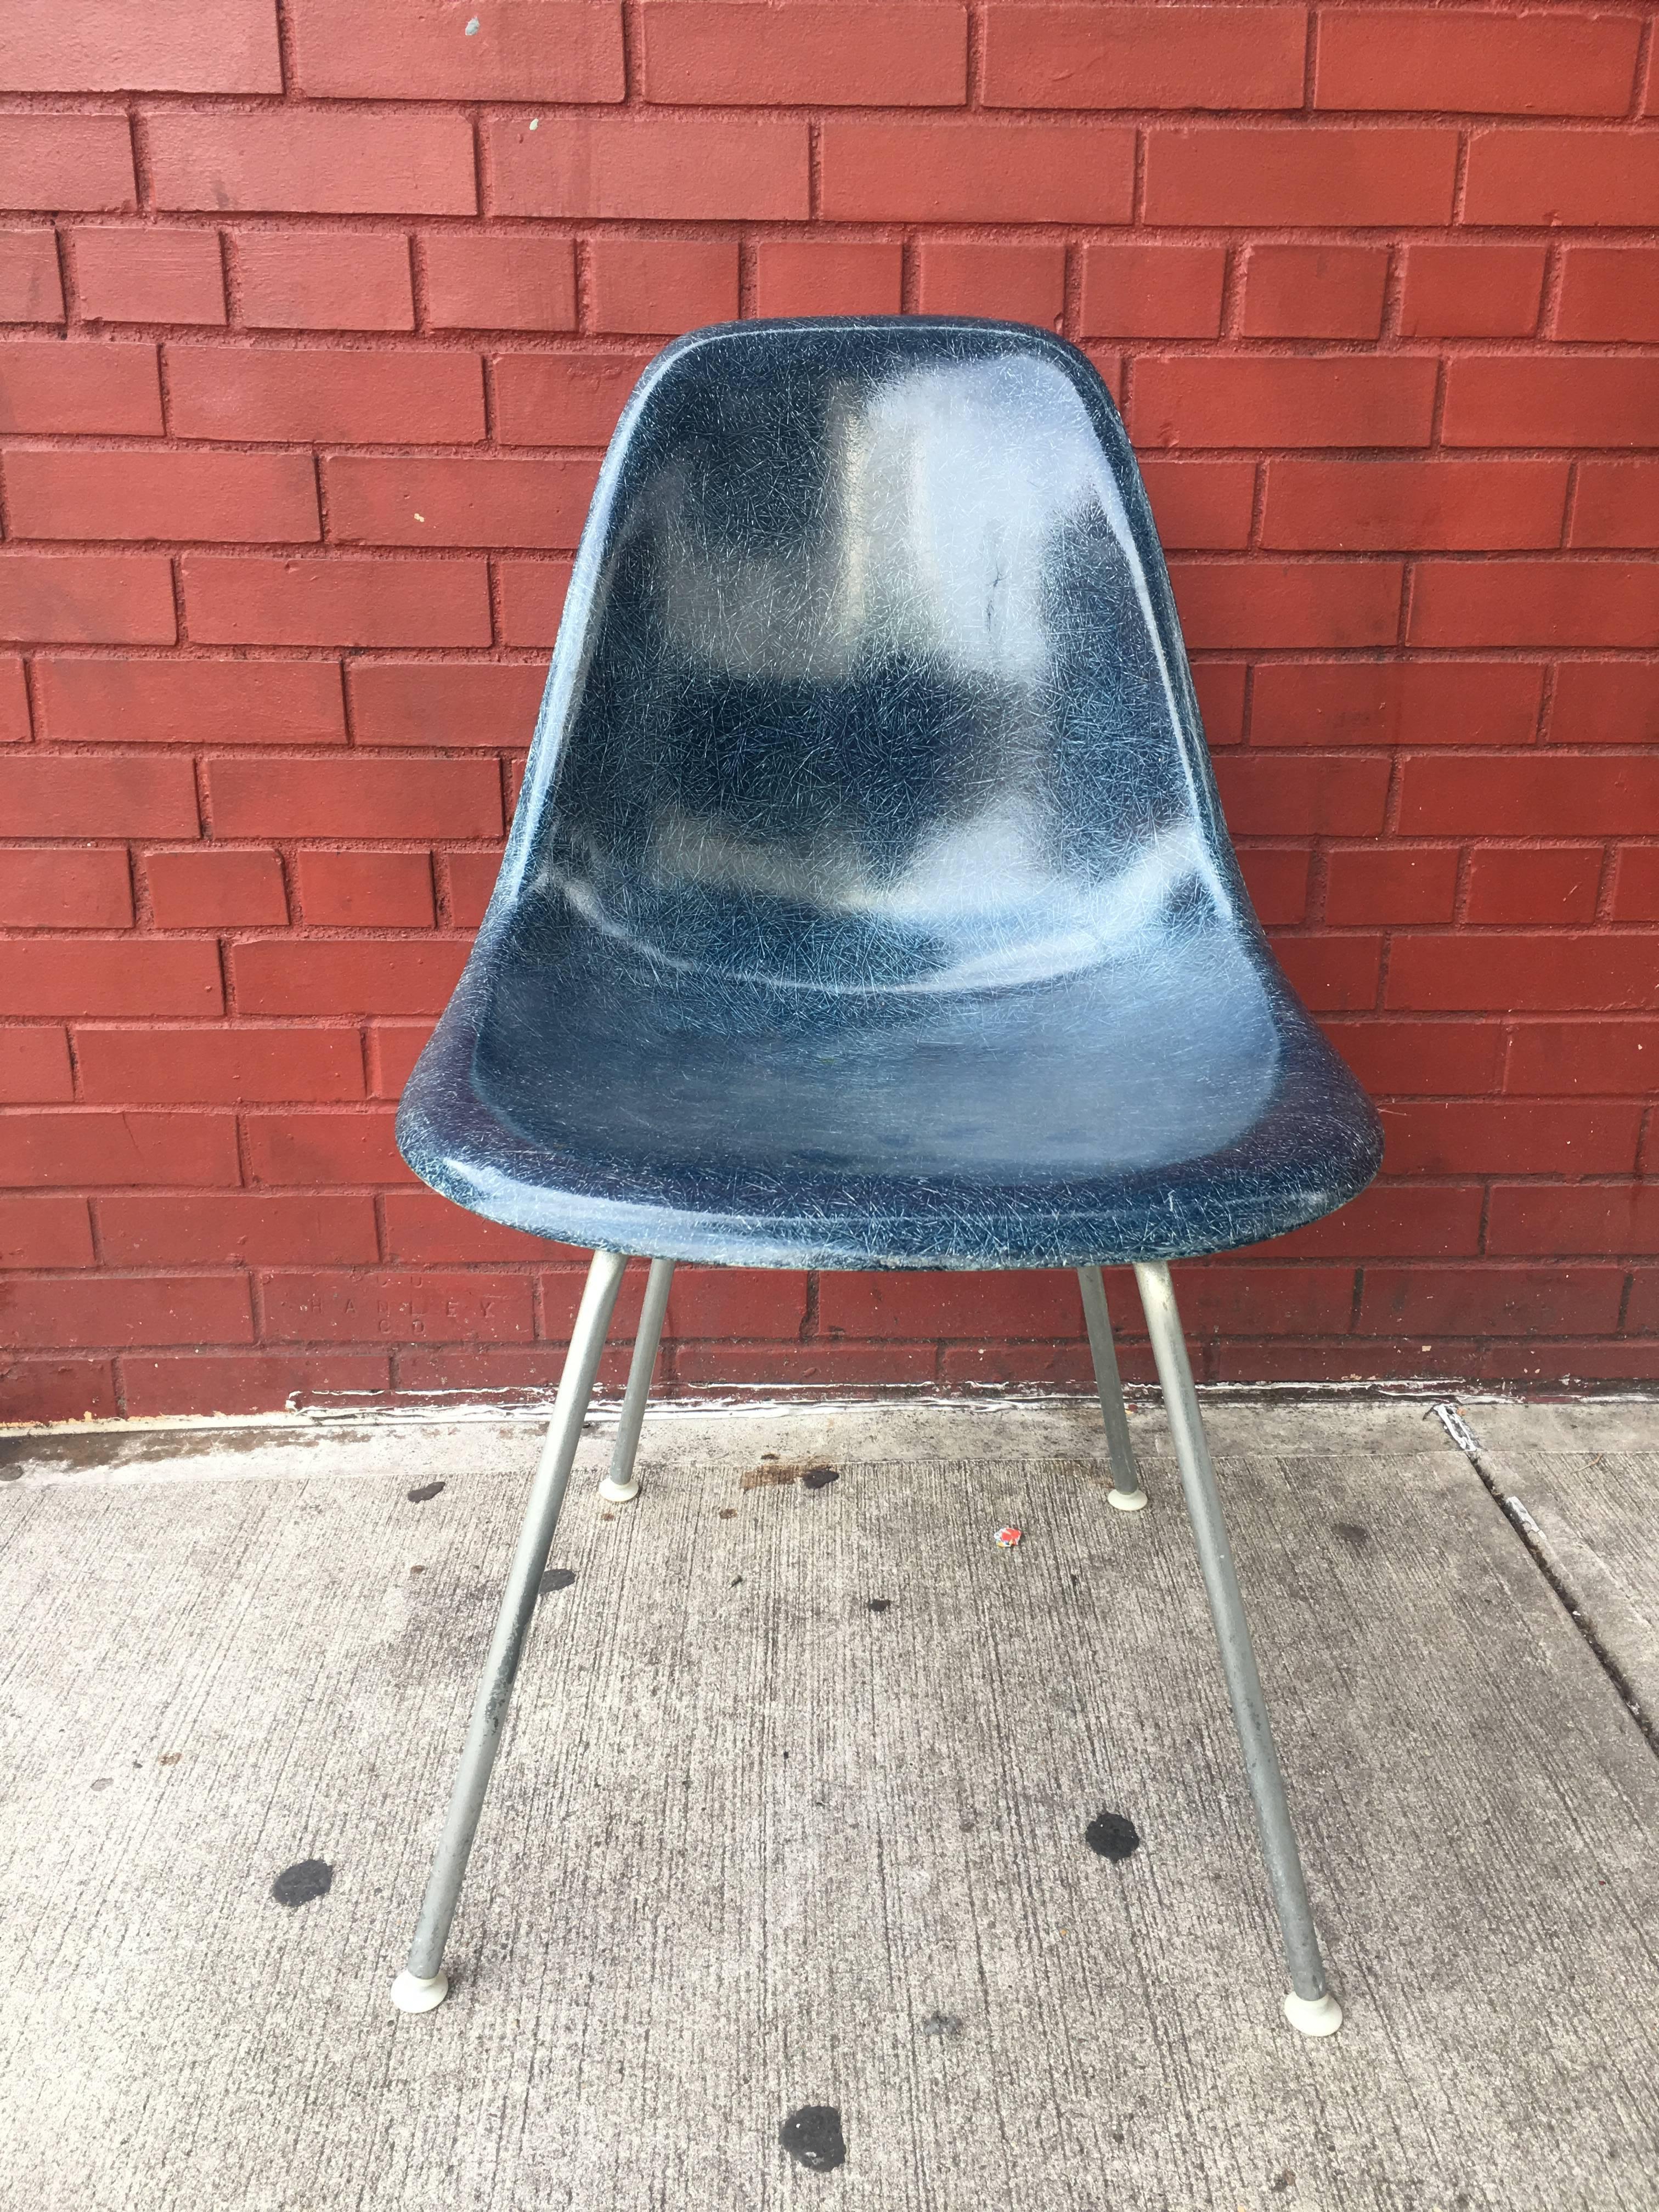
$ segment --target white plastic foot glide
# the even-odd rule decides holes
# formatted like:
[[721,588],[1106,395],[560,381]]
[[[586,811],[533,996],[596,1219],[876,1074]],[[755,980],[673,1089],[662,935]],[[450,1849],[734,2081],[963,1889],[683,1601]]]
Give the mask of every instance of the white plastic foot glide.
[[405,1969],[395,1978],[391,1994],[394,2007],[407,2014],[421,2014],[433,2009],[443,2002],[448,1989],[447,1976],[441,1971],[429,1978],[417,1977]]
[[1334,2034],[1344,2023],[1342,2009],[1335,1998],[1328,1994],[1314,2000],[1305,1999],[1292,1992],[1285,1996],[1284,2002],[1285,2014],[1291,2025],[1303,2034],[1313,2038],[1323,2038]]
[[1144,1510],[1149,1504],[1148,1495],[1141,1489],[1127,1493],[1112,1486],[1108,1492],[1108,1502],[1114,1509],[1125,1513],[1133,1513]]
[[639,1494],[641,1485],[637,1475],[633,1476],[626,1485],[617,1484],[609,1474],[601,1480],[599,1488],[599,1496],[610,1504],[632,1501]]

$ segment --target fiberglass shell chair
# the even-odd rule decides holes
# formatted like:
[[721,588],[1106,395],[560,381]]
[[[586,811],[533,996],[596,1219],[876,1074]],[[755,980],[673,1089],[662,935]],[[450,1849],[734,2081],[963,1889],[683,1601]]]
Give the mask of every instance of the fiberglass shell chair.
[[1166,572],[1135,461],[1110,398],[1085,357],[1037,329],[968,320],[876,319],[748,324],[699,331],[669,348],[644,374],[610,447],[584,535],[511,840],[476,950],[402,1102],[398,1143],[418,1175],[468,1210],[595,1252],[398,2002],[423,2011],[445,1994],[441,1960],[514,1677],[627,1256],[652,1261],[605,1496],[635,1494],[634,1459],[675,1261],[800,1268],[1077,1268],[1098,1382],[1116,1506],[1141,1506],[1099,1268],[1132,1262],[1144,1303],[1288,1960],[1292,2023],[1319,2034],[1340,2022],[1324,1972],[1165,1263],[1281,1234],[1341,1206],[1370,1180],[1381,1152],[1376,1117],[1287,985],[1249,908],[1218,808]]

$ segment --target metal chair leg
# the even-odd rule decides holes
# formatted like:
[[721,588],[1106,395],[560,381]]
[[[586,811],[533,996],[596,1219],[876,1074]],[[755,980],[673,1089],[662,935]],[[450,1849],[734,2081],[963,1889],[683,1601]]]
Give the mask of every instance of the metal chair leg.
[[1108,1494],[1109,1504],[1123,1512],[1139,1511],[1148,1504],[1132,1446],[1101,1268],[1087,1266],[1078,1270],[1098,1395],[1105,1428],[1113,1482]]
[[1270,1723],[1244,1612],[1168,1268],[1158,1262],[1137,1264],[1135,1272],[1166,1404],[1186,1499],[1255,1813],[1265,1864],[1280,1927],[1292,1988],[1284,2008],[1292,2026],[1310,2036],[1333,2034],[1341,2025],[1342,2010],[1328,1990]]
[[672,1259],[653,1259],[641,1308],[627,1385],[621,1408],[611,1466],[599,1489],[601,1498],[611,1502],[627,1502],[637,1496],[640,1486],[634,1465],[656,1361],[675,1263]]
[[626,1255],[596,1250],[580,1302],[547,1436],[531,1489],[441,1837],[431,1869],[406,1968],[393,1981],[392,2002],[405,2012],[426,2012],[443,2001],[448,1984],[441,1963],[465,1872],[520,1658],[626,1261]]

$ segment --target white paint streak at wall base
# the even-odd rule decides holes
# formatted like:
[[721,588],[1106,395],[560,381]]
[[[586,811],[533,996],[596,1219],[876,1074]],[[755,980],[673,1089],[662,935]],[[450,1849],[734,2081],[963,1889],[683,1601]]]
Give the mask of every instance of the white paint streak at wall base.
[[1480,1450],[1479,1441],[1470,1429],[1455,1404],[1443,1401],[1435,1403],[1431,1408],[1433,1415],[1440,1423],[1453,1443],[1473,1460],[1477,1460]]
[[[283,1408],[252,1414],[183,1414],[81,1419],[53,1424],[0,1425],[0,1442],[38,1437],[225,1430],[300,1430],[545,1422],[556,1396],[550,1386],[545,1392],[410,1393],[390,1403],[350,1393],[291,1399]],[[992,1414],[1017,1407],[1085,1409],[1095,1402],[1092,1391],[1049,1391],[1030,1386],[969,1385],[958,1395],[944,1394],[923,1386],[884,1386],[864,1394],[818,1395],[808,1385],[798,1389],[732,1386],[724,1390],[652,1399],[647,1417],[653,1425],[718,1414],[764,1419],[809,1413],[868,1414],[884,1406],[945,1413]],[[1463,1405],[1514,1406],[1532,1402],[1533,1393],[1467,1384],[1444,1376],[1387,1382],[1233,1383],[1198,1386],[1202,1401],[1214,1406],[1320,1407],[1421,1404],[1465,1452],[1481,1449],[1456,1410],[1441,1394],[1454,1390]],[[1577,1391],[1565,1387],[1548,1394],[1552,1402],[1607,1407],[1659,1405],[1659,1390]],[[1129,1384],[1124,1394],[1132,1413],[1146,1416],[1161,1411],[1161,1394],[1154,1384]],[[597,1432],[614,1425],[621,1408],[619,1399],[594,1401],[585,1425]]]
[[1506,1512],[1532,1542],[1540,1547],[1544,1544],[1544,1532],[1517,1495],[1505,1496],[1503,1501]]

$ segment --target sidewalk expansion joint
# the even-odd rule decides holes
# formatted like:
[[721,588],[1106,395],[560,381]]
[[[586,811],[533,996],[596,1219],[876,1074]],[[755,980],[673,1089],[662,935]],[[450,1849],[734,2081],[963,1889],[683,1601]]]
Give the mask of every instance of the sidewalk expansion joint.
[[1486,1451],[1455,1404],[1438,1401],[1430,1408],[1455,1444],[1462,1450],[1632,1717],[1650,1750],[1659,1758],[1659,1729],[1644,1709],[1626,1674],[1601,1641],[1591,1622],[1574,1601],[1573,1595],[1549,1554],[1543,1531],[1519,1497],[1508,1491],[1498,1462]]

